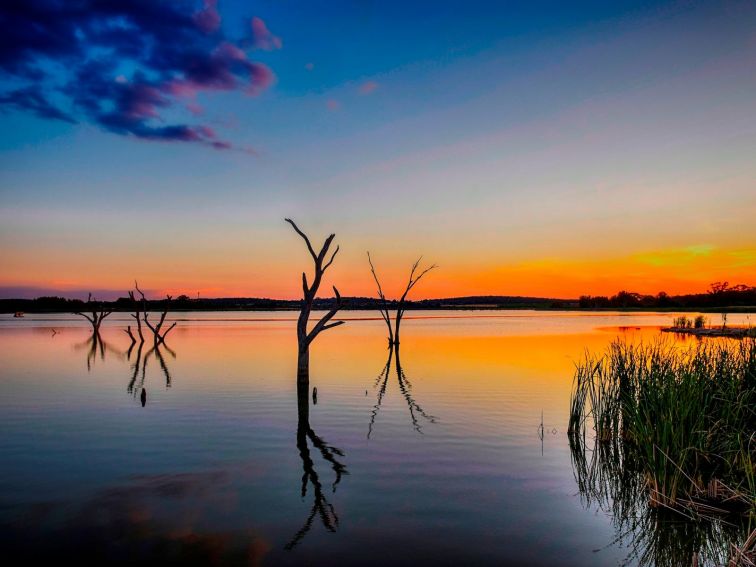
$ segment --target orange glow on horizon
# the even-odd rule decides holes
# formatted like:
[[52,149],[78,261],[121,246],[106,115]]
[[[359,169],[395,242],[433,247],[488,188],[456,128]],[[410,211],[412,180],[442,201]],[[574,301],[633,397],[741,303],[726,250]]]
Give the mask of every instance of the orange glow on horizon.
[[[582,295],[612,295],[622,290],[654,295],[662,290],[670,294],[704,293],[713,281],[728,281],[732,284],[756,285],[756,247],[740,249],[721,249],[708,246],[693,246],[686,248],[641,252],[619,257],[606,257],[589,260],[578,258],[545,258],[515,262],[495,263],[482,257],[434,258],[440,267],[428,274],[410,294],[409,299],[418,299],[486,295],[526,296],[574,299]],[[139,272],[139,283],[153,296],[186,294],[190,297],[261,297],[281,299],[298,299],[301,294],[299,269],[311,270],[309,258],[298,253],[241,262],[237,257],[198,257],[176,258],[172,266],[165,266],[154,257]],[[33,263],[12,257],[8,269],[0,278],[0,286],[23,286],[54,290],[63,293],[85,290],[112,290],[115,296],[124,296],[134,278],[132,261],[127,258],[113,258],[100,265],[68,260],[61,262],[50,253],[50,258],[37,258]],[[320,297],[332,296],[331,286],[336,284],[343,296],[375,297],[376,289],[366,261],[359,254],[340,256],[327,274],[320,291]],[[377,266],[387,297],[397,298],[405,286],[411,262],[388,262],[385,254]],[[60,276],[51,280],[49,273]]]

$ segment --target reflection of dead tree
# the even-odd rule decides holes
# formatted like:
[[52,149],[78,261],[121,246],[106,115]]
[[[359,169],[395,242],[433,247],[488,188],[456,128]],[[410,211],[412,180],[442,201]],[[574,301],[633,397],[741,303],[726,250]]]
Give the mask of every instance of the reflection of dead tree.
[[422,257],[421,257],[413,264],[407,284],[404,291],[397,303],[394,326],[392,332],[388,304],[371,258],[368,251],[368,259],[373,277],[377,285],[378,295],[382,302],[381,311],[382,316],[388,327],[389,334],[388,339],[390,347],[399,345],[400,328],[401,322],[405,312],[406,306],[405,302],[408,294],[425,274],[438,267],[434,264],[418,272],[418,270]]
[[75,314],[86,318],[92,326],[92,330],[95,335],[99,334],[100,327],[104,319],[112,313],[112,311],[106,311],[101,303],[92,300],[92,294],[89,292],[86,304],[86,309],[91,312],[91,316],[87,315],[86,313],[77,311]]
[[[176,356],[174,351],[169,348],[166,344],[154,346],[143,356],[143,343],[138,343],[138,345],[135,359],[131,367],[132,372],[130,381],[127,387],[127,391],[135,395],[139,390],[144,388],[147,367],[148,363],[153,356],[157,359],[162,372],[165,378],[167,388],[171,387],[172,383],[172,378],[169,369],[162,351],[164,348],[175,360]],[[131,354],[134,348],[134,342],[127,352],[127,359],[131,360]],[[141,376],[139,383],[137,385],[137,378]]]
[[422,433],[422,428],[417,417],[418,415],[426,419],[431,423],[435,423],[435,416],[427,414],[415,400],[411,393],[412,385],[404,372],[400,362],[399,349],[396,347],[396,372],[399,384],[400,390],[407,403],[413,425],[415,429],[418,433]]
[[[141,296],[143,321],[153,334],[153,341],[156,346],[165,343],[165,339],[169,332],[176,326],[176,322],[175,322],[163,332],[162,329],[165,322],[165,319],[169,311],[170,303],[172,299],[172,295],[166,295],[166,300],[163,311],[158,322],[154,326],[149,320],[146,305],[146,299],[145,295],[138,286],[137,282],[135,282],[135,289]],[[141,334],[141,324],[138,329]],[[133,297],[132,293],[129,295]]]
[[396,374],[400,391],[407,404],[413,426],[418,433],[423,433],[419,417],[426,419],[429,423],[435,423],[437,418],[433,415],[427,414],[414,398],[411,392],[412,386],[401,365],[398,348],[392,348],[389,352],[389,356],[386,364],[376,380],[374,386],[379,388],[376,403],[371,411],[371,415],[367,437],[369,439],[372,433],[376,418],[381,407],[388,383],[392,359],[392,355],[395,355],[395,366]]
[[309,346],[318,335],[322,331],[341,325],[344,321],[329,322],[341,307],[341,298],[337,288],[333,287],[336,303],[315,325],[308,333],[307,329],[309,318],[324,273],[332,263],[339,250],[338,245],[329,260],[325,262],[330,247],[336,234],[330,234],[324,242],[319,253],[315,252],[307,235],[299,229],[293,220],[287,218],[285,219],[305,242],[314,262],[314,274],[312,283],[308,284],[306,273],[302,272],[303,304],[297,323],[298,355],[297,378],[299,383],[309,383]]
[[105,360],[106,352],[111,352],[120,358],[124,357],[124,353],[118,350],[102,339],[101,333],[94,332],[89,338],[82,342],[74,345],[74,350],[78,350],[87,349],[87,353],[86,358],[88,371],[90,371],[93,365],[99,356],[101,362]]
[[333,493],[344,474],[348,474],[346,466],[339,461],[339,457],[344,457],[344,453],[339,449],[329,445],[313,431],[309,423],[309,412],[308,385],[298,383],[298,413],[297,446],[302,463],[304,473],[302,477],[301,493],[302,499],[307,495],[308,487],[311,487],[313,496],[313,506],[303,525],[286,545],[284,549],[291,550],[300,542],[310,530],[316,516],[320,517],[323,526],[330,532],[335,532],[338,527],[339,519],[332,504],[327,499],[308,444],[308,440],[318,451],[323,459],[329,463],[335,474],[335,479],[331,487]]
[[367,437],[369,439],[371,435],[375,420],[380,409],[387,387],[388,381],[394,349],[390,347],[389,354],[386,364],[376,379],[374,386],[376,388],[380,384],[376,403],[371,411],[371,415]]
[[[151,355],[154,354],[157,359],[163,374],[166,380],[166,388],[170,388],[172,380],[169,370],[164,357],[162,353],[160,345],[156,345],[149,351],[145,357],[145,366]],[[173,357],[175,360],[175,352],[166,346],[168,345],[162,345]]]
[[[142,359],[143,342],[140,342],[138,346],[135,360],[132,366],[132,376],[127,388],[128,393],[133,393],[138,374],[140,370]],[[133,342],[127,353],[127,359],[130,360],[134,346]],[[145,370],[142,368],[142,385],[144,382],[144,378]]]

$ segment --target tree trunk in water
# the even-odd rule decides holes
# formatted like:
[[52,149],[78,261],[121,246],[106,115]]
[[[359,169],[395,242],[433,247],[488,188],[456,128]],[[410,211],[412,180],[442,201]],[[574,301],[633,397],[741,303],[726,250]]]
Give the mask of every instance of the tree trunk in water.
[[307,397],[307,388],[309,385],[309,349],[305,346],[304,349],[299,348],[298,353],[297,378],[298,388],[303,384],[305,387],[305,397]]
[[298,410],[298,443],[301,435],[303,442],[304,440],[304,434],[309,427],[309,382],[302,382],[298,374],[297,390]]

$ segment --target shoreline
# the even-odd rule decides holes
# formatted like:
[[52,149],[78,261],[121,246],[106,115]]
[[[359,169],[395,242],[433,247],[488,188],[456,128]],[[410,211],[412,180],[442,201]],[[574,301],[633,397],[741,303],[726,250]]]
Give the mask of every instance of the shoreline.
[[756,337],[756,327],[737,327],[699,328],[677,327],[669,327],[661,329],[662,332],[689,335],[701,337],[718,337],[737,338]]

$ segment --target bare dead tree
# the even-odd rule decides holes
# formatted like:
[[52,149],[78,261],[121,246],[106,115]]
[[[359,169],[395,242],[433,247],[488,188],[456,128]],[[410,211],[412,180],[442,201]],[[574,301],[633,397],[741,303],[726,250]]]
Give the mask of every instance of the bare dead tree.
[[406,288],[399,300],[397,307],[395,320],[394,341],[395,346],[398,347],[400,343],[400,326],[405,310],[405,301],[408,294],[425,274],[438,267],[434,264],[417,273],[419,265],[422,259],[422,255],[413,265],[410,274]]
[[[129,297],[134,305],[135,313],[130,315],[135,319],[137,326],[137,332],[140,342],[140,344],[145,342],[144,336],[142,331],[141,318],[142,318],[140,304],[137,300],[133,291],[128,292]],[[130,324],[125,331],[128,335],[132,341],[132,347],[137,341],[137,340],[132,333]],[[136,280],[135,283],[136,286]]]
[[76,315],[80,315],[88,320],[92,326],[93,334],[99,335],[99,330],[103,320],[113,312],[111,311],[106,311],[100,303],[92,300],[92,294],[89,292],[86,304],[87,310],[91,310],[91,316],[83,312],[75,312]]
[[393,346],[398,347],[400,334],[400,326],[405,310],[405,302],[408,294],[425,274],[438,267],[434,264],[420,271],[418,271],[422,256],[413,264],[407,284],[403,293],[397,303],[393,330],[392,331],[391,319],[387,300],[383,291],[381,284],[369,253],[368,251],[368,259],[372,274],[377,286],[378,295],[382,302],[380,310],[382,317],[386,323],[388,328],[388,337],[389,347]]
[[326,259],[335,234],[331,234],[326,238],[319,253],[316,253],[307,235],[297,226],[293,220],[286,218],[285,220],[305,242],[314,262],[314,273],[311,285],[308,281],[306,273],[302,272],[302,283],[304,300],[297,324],[298,353],[297,378],[298,382],[309,383],[309,346],[320,332],[341,325],[344,321],[330,322],[342,306],[340,294],[334,285],[333,289],[336,303],[313,327],[308,333],[307,328],[311,311],[324,274],[331,265],[339,250],[338,245],[326,263]]
[[[178,324],[175,322],[163,332],[162,329],[165,323],[165,319],[169,311],[170,303],[172,299],[172,295],[166,295],[166,304],[158,322],[154,326],[149,320],[146,305],[146,299],[145,295],[140,289],[137,282],[135,280],[135,289],[141,295],[142,309],[142,315],[144,323],[152,332],[154,345],[165,344],[165,339],[169,332]],[[141,334],[141,325],[139,328]]]
[[371,258],[369,250],[367,253],[369,263],[374,280],[376,282],[378,295],[381,301],[381,305],[380,312],[387,326],[388,334],[388,346],[390,349],[394,342],[393,330],[392,328],[390,315],[386,298],[376,271]]

